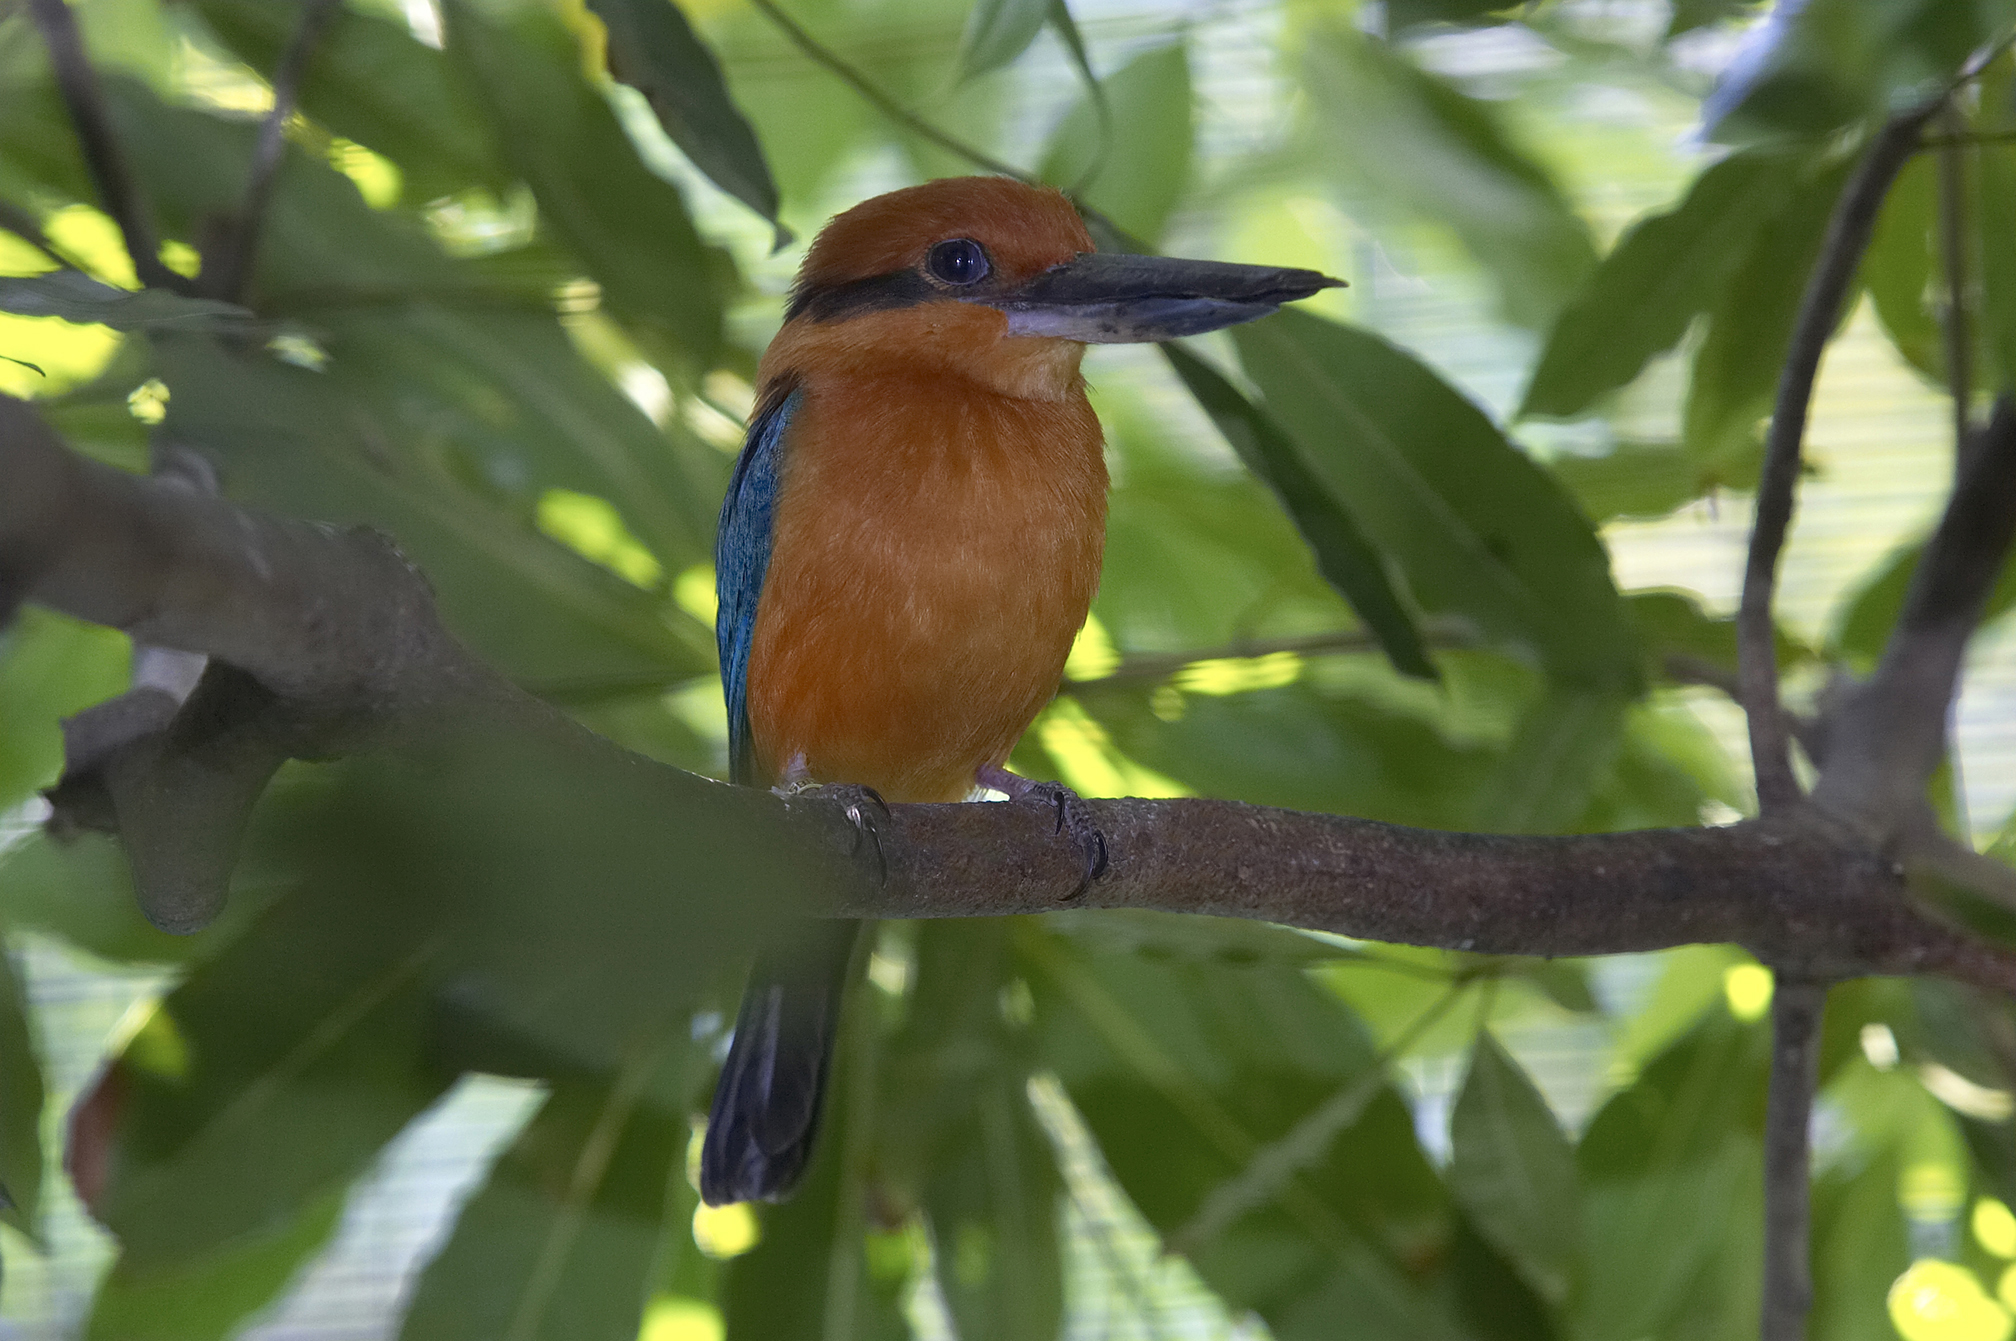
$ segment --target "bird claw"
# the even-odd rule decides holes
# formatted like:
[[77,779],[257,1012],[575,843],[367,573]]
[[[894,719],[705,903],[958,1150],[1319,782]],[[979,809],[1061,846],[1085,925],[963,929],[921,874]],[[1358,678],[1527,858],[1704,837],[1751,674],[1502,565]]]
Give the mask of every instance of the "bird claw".
[[1108,846],[1104,835],[1090,819],[1084,799],[1062,783],[1033,781],[998,767],[981,769],[976,779],[984,786],[1005,792],[1014,801],[1035,799],[1051,805],[1055,812],[1054,834],[1068,834],[1084,858],[1084,868],[1078,884],[1065,898],[1067,902],[1078,899],[1107,870],[1109,863]]
[[804,789],[814,799],[841,803],[845,817],[853,831],[853,840],[849,853],[850,858],[860,855],[864,842],[872,843],[877,863],[880,882],[887,883],[889,869],[881,837],[881,821],[892,817],[886,800],[874,789],[866,786],[845,783],[820,785]]

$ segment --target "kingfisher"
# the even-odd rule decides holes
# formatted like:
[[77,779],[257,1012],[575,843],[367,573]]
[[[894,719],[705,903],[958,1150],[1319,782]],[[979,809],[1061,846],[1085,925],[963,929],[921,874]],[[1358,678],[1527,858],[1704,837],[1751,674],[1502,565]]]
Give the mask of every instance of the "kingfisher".
[[[760,362],[755,410],[724,502],[717,539],[718,639],[734,782],[788,789],[846,783],[889,802],[959,802],[988,789],[1053,806],[1094,880],[1106,865],[1105,843],[1068,789],[1007,772],[1008,753],[1055,692],[1100,578],[1108,489],[1102,434],[1079,369],[1086,344],[1167,341],[1254,319],[1339,282],[1317,272],[1097,251],[1076,209],[1063,193],[1002,176],[941,179],[875,197],[833,218],[807,251],[780,330]],[[813,1146],[860,923],[831,919],[788,930],[753,965],[703,1138],[701,1193],[709,1204],[786,1198],[802,1176]]]

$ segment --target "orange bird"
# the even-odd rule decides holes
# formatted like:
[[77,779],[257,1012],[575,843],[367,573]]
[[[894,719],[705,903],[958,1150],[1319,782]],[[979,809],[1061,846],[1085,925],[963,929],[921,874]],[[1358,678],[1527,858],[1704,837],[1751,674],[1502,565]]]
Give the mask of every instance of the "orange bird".
[[[760,785],[857,784],[895,802],[960,801],[982,786],[1050,803],[1085,855],[1088,881],[1104,869],[1105,845],[1069,791],[1005,772],[1009,751],[1055,690],[1098,583],[1108,492],[1101,431],[1079,370],[1085,344],[1167,340],[1250,320],[1338,282],[1314,272],[1097,252],[1072,204],[1057,191],[994,177],[944,179],[876,197],[832,219],[808,251],[781,330],[760,362],[758,404],[723,507],[717,547],[718,635],[735,781]],[[700,1183],[709,1204],[787,1196],[803,1172],[816,1130],[858,924],[838,921],[805,930],[759,957],[750,977],[704,1139]]]

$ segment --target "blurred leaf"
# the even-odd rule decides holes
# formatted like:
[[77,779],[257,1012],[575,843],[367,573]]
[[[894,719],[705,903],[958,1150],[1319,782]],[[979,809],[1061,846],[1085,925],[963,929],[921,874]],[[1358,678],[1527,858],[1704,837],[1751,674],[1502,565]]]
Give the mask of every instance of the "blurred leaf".
[[[1624,599],[1645,648],[1649,667],[1654,675],[1671,677],[1670,659],[1682,656],[1734,677],[1739,661],[1734,617],[1713,618],[1706,614],[1694,593],[1677,590],[1645,590],[1630,592]],[[1775,629],[1776,654],[1781,670],[1810,664],[1818,659],[1815,652],[1780,626]]]
[[1051,0],[973,0],[960,41],[958,64],[961,79],[967,79],[996,70],[1011,63],[1025,51],[1040,31],[1050,11]]
[[1058,1231],[1062,1182],[1050,1144],[1031,1109],[1027,1091],[1031,1058],[1025,1029],[1004,1017],[1004,1000],[1016,983],[1009,955],[1009,923],[999,918],[927,922],[916,930],[914,977],[903,1028],[888,1045],[887,1088],[877,1126],[878,1170],[916,1186],[935,1247],[938,1280],[962,1341],[1054,1341],[1063,1319],[1063,1284]]
[[1901,1174],[1899,1153],[1888,1150],[1856,1170],[1838,1169],[1815,1179],[1813,1190],[1813,1309],[1810,1334],[1834,1341],[1895,1341],[1885,1302],[1888,1289],[1911,1262],[1907,1227],[1898,1198]]
[[74,323],[101,324],[120,330],[177,329],[243,333],[254,315],[240,306],[215,300],[187,297],[159,288],[135,292],[108,285],[79,271],[61,270],[34,276],[0,277],[0,311],[26,316],[55,316]]
[[1760,0],[1673,0],[1671,19],[1663,39],[1668,41],[1692,31],[1752,13],[1758,6]]
[[251,1314],[281,1294],[302,1267],[332,1236],[341,1218],[345,1196],[339,1188],[308,1203],[275,1230],[240,1240],[200,1259],[147,1273],[135,1271],[122,1259],[99,1281],[86,1334],[87,1341],[223,1341]]
[[672,141],[715,183],[777,227],[776,245],[783,246],[791,236],[778,221],[779,194],[757,136],[731,98],[713,53],[699,39],[674,0],[589,0],[590,7],[607,25],[609,69],[616,78],[642,91]]
[[1647,1068],[1637,1081],[1603,1106],[1584,1135],[1577,1157],[1582,1197],[1582,1266],[1574,1308],[1579,1335],[1597,1341],[1658,1335],[1711,1288],[1699,1279],[1730,1234],[1731,1209],[1759,1161],[1768,1047],[1765,1030],[1741,1026],[1718,1010]]
[[1334,160],[1362,177],[1375,193],[1451,229],[1497,280],[1508,316],[1521,324],[1544,327],[1584,282],[1596,261],[1587,229],[1550,177],[1508,137],[1491,105],[1461,92],[1442,78],[1422,70],[1388,45],[1349,29],[1332,27],[1311,34],[1305,82]]
[[0,1186],[4,1186],[6,1201],[0,1208],[0,1220],[42,1246],[44,1242],[40,1225],[41,1187],[44,1164],[40,1127],[45,1099],[44,1081],[38,1059],[39,1051],[30,1027],[28,998],[15,972],[12,955],[0,946]]
[[1981,291],[1980,310],[1981,339],[1986,349],[1992,385],[1999,389],[2016,385],[2016,254],[1998,242],[2016,232],[2016,157],[2007,150],[1992,147],[1972,156],[1969,163],[1978,184],[1978,229]]
[[37,789],[53,785],[62,769],[63,751],[60,720],[123,692],[128,686],[130,655],[128,640],[114,630],[86,624],[34,607],[27,607],[0,634],[0,736],[0,812],[6,812]]
[[240,879],[240,892],[223,919],[201,932],[185,936],[163,932],[147,921],[138,908],[124,848],[111,836],[87,832],[61,842],[40,831],[0,854],[0,923],[50,933],[101,958],[128,963],[181,963],[204,957],[244,928],[239,914],[257,906],[257,897],[245,889],[252,881]]
[[1716,483],[1697,460],[1678,443],[1646,442],[1618,442],[1603,456],[1561,455],[1548,459],[1547,468],[1562,481],[1590,521],[1600,524],[1618,518],[1658,518],[1707,491]]
[[557,1077],[552,1093],[491,1170],[487,1181],[463,1207],[450,1237],[413,1286],[400,1341],[544,1341],[635,1341],[668,1236],[690,1235],[686,1219],[668,1220],[668,1181],[684,1179],[688,1125],[683,1112],[657,1110],[644,1094],[656,1071],[685,1067],[683,1047],[670,1057],[662,1046],[629,1063],[615,1078]]
[[1523,715],[1507,751],[1480,790],[1475,812],[1475,827],[1494,832],[1543,833],[1567,831],[1586,808],[1613,763],[1622,744],[1626,699],[1621,695],[1559,687],[1545,694]]
[[1810,0],[1803,4],[1774,6],[1765,22],[1753,30],[1701,111],[1704,131],[1726,142],[1819,138],[1859,118],[1882,115],[1933,94],[1976,51],[2007,29],[2016,13],[2012,0],[1985,0],[1960,5],[1947,0],[1893,0],[1879,5],[1860,0]]
[[1487,1029],[1477,1034],[1468,1074],[1451,1114],[1451,1188],[1480,1232],[1512,1262],[1544,1298],[1557,1305],[1565,1300],[1573,1278],[1579,1231],[1575,1155],[1553,1114],[1524,1071],[1504,1051]]
[[[1923,553],[1923,541],[1898,548],[1849,600],[1830,642],[1830,654],[1848,658],[1853,666],[1865,671],[1874,666],[1891,634]],[[2007,613],[2016,603],[2016,558],[2006,560],[1986,601],[1981,620],[1983,626]]]
[[[448,76],[443,53],[418,41],[405,23],[346,6],[323,32],[297,92],[302,113],[331,132],[369,148],[395,163],[403,179],[403,198],[416,205],[478,186],[499,191],[507,177],[493,153],[480,111]],[[194,0],[193,7],[222,42],[260,73],[270,77],[301,21],[303,6],[295,0]]]
[[699,371],[712,366],[720,343],[721,297],[716,262],[702,245],[676,188],[649,172],[603,97],[582,78],[578,46],[566,28],[543,6],[513,6],[507,18],[476,0],[450,0],[442,6],[448,29],[447,54],[487,113],[499,152],[532,189],[545,227],[550,227],[601,286],[603,301],[643,333],[665,343]]
[[1551,1001],[1566,1011],[1587,1014],[1597,1012],[1600,1008],[1590,989],[1586,970],[1582,962],[1563,959],[1539,960],[1525,966],[1522,975],[1539,987]]
[[1111,125],[1101,119],[1096,99],[1089,90],[1079,98],[1052,135],[1039,170],[1040,179],[1067,190],[1141,242],[1154,245],[1188,184],[1192,169],[1194,116],[1187,44],[1180,42],[1144,52],[1102,81]]
[[1416,601],[1426,612],[1463,614],[1490,635],[1532,650],[1558,681],[1605,692],[1634,693],[1639,682],[1635,640],[1609,574],[1608,555],[1556,482],[1509,443],[1485,415],[1423,365],[1378,336],[1292,311],[1234,329],[1242,363],[1265,397],[1265,408],[1289,435],[1314,475],[1349,506],[1370,540],[1399,564]]
[[1520,7],[1516,0],[1388,0],[1386,22],[1388,34],[1396,34],[1416,25],[1436,22],[1460,24],[1503,22],[1505,13]]
[[1468,1215],[1458,1215],[1447,1269],[1455,1302],[1463,1320],[1477,1341],[1556,1341],[1558,1333],[1547,1306],[1494,1245],[1484,1238]]
[[[1372,1062],[1371,1044],[1348,1011],[1290,966],[1236,968],[1190,963],[1158,965],[1125,954],[1094,959],[1035,929],[1018,940],[1034,992],[1042,1060],[1055,1071],[1096,1139],[1118,1183],[1164,1237],[1188,1223],[1211,1191],[1333,1095],[1354,1086]],[[1351,1318],[1354,1335],[1369,1338],[1446,1338],[1460,1331],[1430,1287],[1450,1233],[1450,1207],[1439,1181],[1418,1150],[1407,1108],[1384,1087],[1269,1201],[1190,1252],[1192,1264],[1232,1310],[1254,1309],[1279,1341],[1335,1337],[1338,1318]]]
[[1720,479],[1736,487],[1749,487],[1754,480],[1746,471],[1762,457],[1755,449],[1758,421],[1770,412],[1808,279],[1817,260],[1832,211],[1853,163],[1842,159],[1800,175],[1789,163],[1784,172],[1793,189],[1757,232],[1726,285],[1710,307],[1707,334],[1696,353],[1683,419],[1683,434],[1688,449],[1711,475],[1720,467]]
[[[1095,111],[1101,110],[1105,99],[1105,89],[1093,68],[1085,42],[1069,6],[1068,0],[1048,0],[1046,18],[1064,46],[1095,106]],[[1105,114],[1110,121],[1111,107],[1104,107]]]
[[1905,166],[1884,198],[1875,233],[1862,261],[1860,276],[1871,297],[1877,317],[1900,355],[1926,377],[1943,382],[1945,361],[1942,330],[1933,285],[1937,265],[1938,162],[1934,154],[1920,154]]
[[1556,320],[1527,389],[1520,414],[1571,417],[1584,412],[1597,396],[1633,381],[1650,357],[1677,345],[1693,318],[1709,307],[1741,263],[1751,239],[1788,196],[1796,160],[1786,155],[1752,151],[1729,156],[1700,173],[1676,207],[1634,223],[1591,275],[1587,284]]
[[1416,627],[1387,576],[1379,553],[1371,547],[1341,499],[1326,491],[1280,428],[1214,368],[1175,343],[1160,346],[1168,361],[1246,465],[1275,491],[1315,554],[1318,568],[1343,594],[1376,636],[1398,672],[1432,679],[1436,676]]

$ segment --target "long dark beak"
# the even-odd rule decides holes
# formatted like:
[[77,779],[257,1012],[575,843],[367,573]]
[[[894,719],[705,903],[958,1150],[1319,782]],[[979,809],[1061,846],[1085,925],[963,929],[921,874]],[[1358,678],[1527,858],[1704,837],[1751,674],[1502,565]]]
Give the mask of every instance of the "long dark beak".
[[1050,336],[1090,343],[1153,342],[1200,334],[1268,315],[1284,303],[1299,300],[1344,282],[1310,270],[1243,265],[1121,253],[1087,253],[1040,274],[1017,290],[974,300],[1006,311],[1010,335]]

